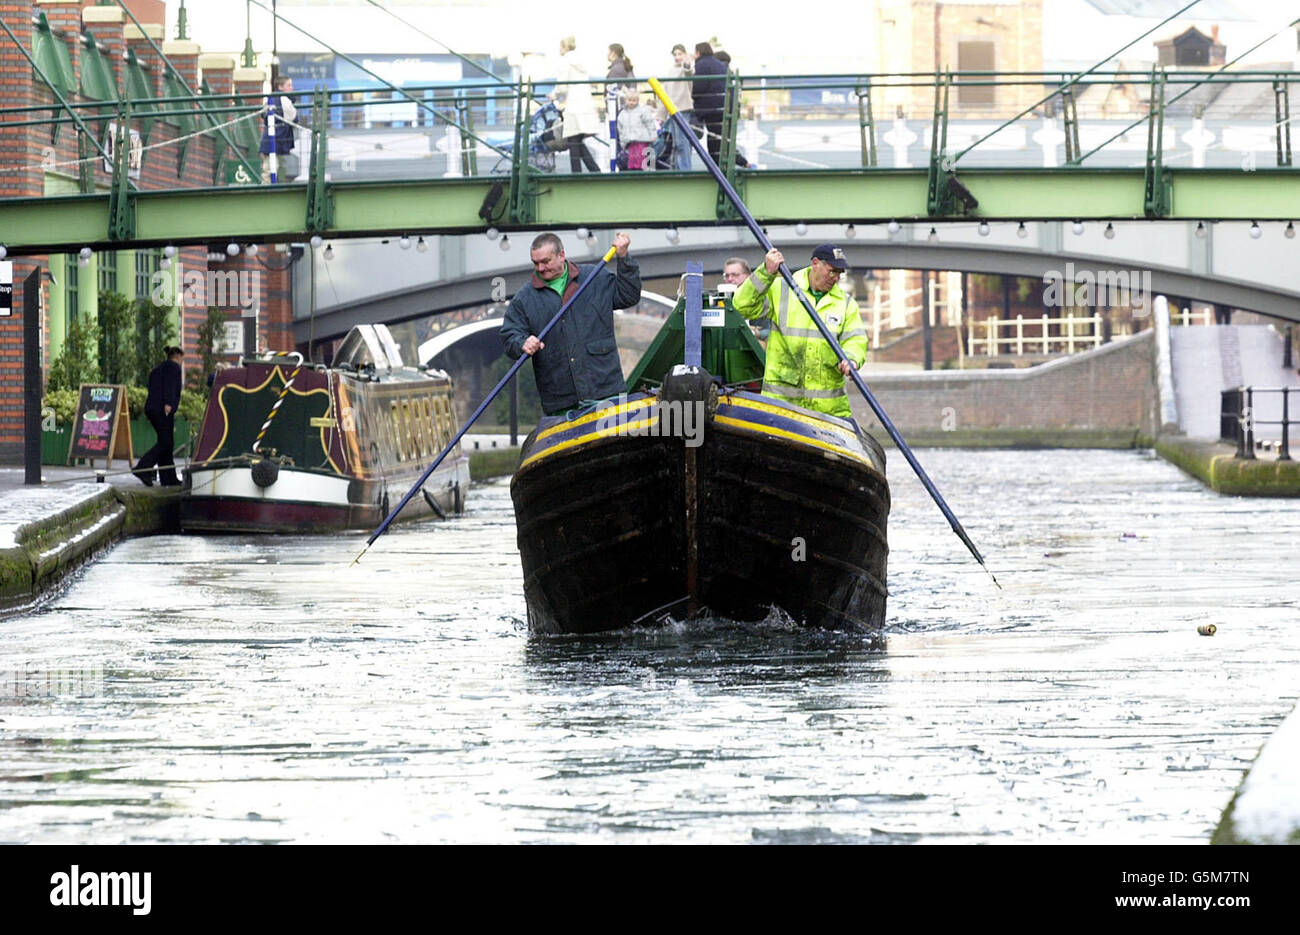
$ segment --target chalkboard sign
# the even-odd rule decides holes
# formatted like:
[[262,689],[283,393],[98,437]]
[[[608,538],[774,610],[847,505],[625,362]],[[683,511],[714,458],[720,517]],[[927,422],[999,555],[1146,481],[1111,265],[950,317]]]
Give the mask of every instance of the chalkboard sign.
[[75,459],[89,459],[93,468],[95,459],[106,459],[110,468],[114,458],[126,458],[129,467],[133,459],[126,387],[121,385],[101,385],[81,384],[79,391],[79,397],[68,455],[69,465]]

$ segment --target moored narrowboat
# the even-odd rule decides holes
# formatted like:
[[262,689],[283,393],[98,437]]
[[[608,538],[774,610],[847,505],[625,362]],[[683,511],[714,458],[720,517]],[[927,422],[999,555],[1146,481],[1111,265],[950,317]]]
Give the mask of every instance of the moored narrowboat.
[[[395,343],[382,324],[355,327],[341,344],[332,367],[303,363],[297,354],[248,358],[216,375],[180,506],[182,530],[189,532],[315,532],[372,527],[381,521],[455,434],[451,380],[444,372],[404,367]],[[456,447],[403,510],[401,520],[462,512],[469,486],[468,457]]]

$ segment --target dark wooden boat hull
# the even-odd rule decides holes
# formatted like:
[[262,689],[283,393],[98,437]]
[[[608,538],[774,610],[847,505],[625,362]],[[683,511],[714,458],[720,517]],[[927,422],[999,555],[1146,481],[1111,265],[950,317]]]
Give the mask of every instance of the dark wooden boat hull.
[[[888,489],[880,447],[842,420],[826,418],[751,393],[725,395],[705,426],[701,445],[689,448],[682,438],[598,431],[611,417],[544,421],[525,445],[522,464],[512,483],[530,628],[539,633],[590,633],[651,622],[665,615],[681,618],[707,612],[737,620],[762,620],[777,607],[801,625],[841,629],[876,628],[884,622],[886,595]],[[644,424],[657,399],[639,394],[623,403],[617,417],[625,429]]]

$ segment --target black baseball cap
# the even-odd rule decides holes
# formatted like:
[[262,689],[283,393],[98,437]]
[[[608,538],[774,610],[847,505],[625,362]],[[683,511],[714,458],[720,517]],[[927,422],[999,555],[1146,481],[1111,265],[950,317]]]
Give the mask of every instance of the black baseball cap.
[[824,243],[815,248],[812,254],[812,259],[819,259],[825,262],[833,268],[843,271],[849,268],[846,257],[842,249],[834,244]]

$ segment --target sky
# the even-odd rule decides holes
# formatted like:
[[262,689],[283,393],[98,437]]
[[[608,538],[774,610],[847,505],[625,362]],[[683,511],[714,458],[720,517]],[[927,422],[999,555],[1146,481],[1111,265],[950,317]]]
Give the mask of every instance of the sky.
[[[622,42],[639,76],[665,72],[671,63],[671,45],[717,39],[743,74],[835,73],[875,71],[877,23],[881,8],[899,0],[862,0],[803,8],[761,0],[739,4],[702,4],[697,0],[655,0],[646,4],[620,4],[599,0],[574,0],[548,7],[531,0],[377,0],[425,32],[461,53],[483,53],[518,59],[520,52],[553,54],[562,35],[577,36],[578,54],[593,75],[604,74],[608,43]],[[279,12],[347,53],[437,54],[445,51],[438,43],[405,26],[365,0],[278,0]],[[1158,19],[1104,16],[1086,0],[1045,0],[1043,48],[1050,68],[1059,62],[1094,62],[1157,23]],[[186,0],[191,34],[207,52],[239,52],[245,40],[246,0]],[[1258,3],[1259,23],[1221,22],[1222,34],[1230,59],[1295,16],[1290,4]],[[1154,59],[1153,39],[1168,37],[1193,24],[1208,32],[1212,21],[1195,19],[1196,9],[1135,46],[1121,57],[1134,63]],[[1247,61],[1294,61],[1296,54],[1295,30],[1286,30]],[[277,33],[282,51],[309,51],[321,48],[281,21]],[[252,25],[255,49],[270,50],[271,14],[253,6]],[[168,0],[169,19],[174,22],[177,0]]]

